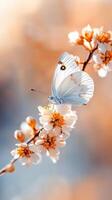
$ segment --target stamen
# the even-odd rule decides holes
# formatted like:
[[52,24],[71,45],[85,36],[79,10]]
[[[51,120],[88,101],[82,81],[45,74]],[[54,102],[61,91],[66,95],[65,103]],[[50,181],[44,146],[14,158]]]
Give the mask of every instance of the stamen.
[[60,127],[61,128],[64,124],[65,126],[65,121],[63,115],[62,115],[59,113],[55,112],[51,114],[51,121],[50,122],[53,126],[54,127]]
[[30,158],[31,156],[32,153],[33,155],[33,151],[30,150],[28,146],[25,147],[21,146],[19,148],[18,146],[17,153],[20,157],[25,157]]
[[49,150],[50,149],[55,149],[56,147],[56,136],[50,136],[48,134],[46,138],[43,138],[44,141],[42,145],[43,145],[45,149]]

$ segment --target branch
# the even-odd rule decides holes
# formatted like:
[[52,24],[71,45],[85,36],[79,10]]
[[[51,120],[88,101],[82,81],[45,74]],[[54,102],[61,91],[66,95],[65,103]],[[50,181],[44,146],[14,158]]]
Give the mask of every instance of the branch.
[[85,71],[87,65],[91,59],[93,55],[93,54],[98,48],[98,44],[89,54],[88,58],[87,59],[83,64],[82,72],[83,71]]

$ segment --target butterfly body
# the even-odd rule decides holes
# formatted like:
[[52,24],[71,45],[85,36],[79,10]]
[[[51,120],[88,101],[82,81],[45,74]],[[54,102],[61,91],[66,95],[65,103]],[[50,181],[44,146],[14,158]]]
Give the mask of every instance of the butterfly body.
[[90,99],[93,95],[94,89],[94,84],[92,78],[85,72],[80,69],[76,62],[76,57],[66,52],[60,57],[60,58],[56,68],[53,80],[52,87],[52,94],[49,98],[50,102],[57,104],[66,104],[83,105],[87,104]]

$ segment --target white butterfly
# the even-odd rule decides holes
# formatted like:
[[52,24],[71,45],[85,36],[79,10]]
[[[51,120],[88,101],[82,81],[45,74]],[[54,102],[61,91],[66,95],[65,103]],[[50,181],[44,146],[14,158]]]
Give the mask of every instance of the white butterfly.
[[87,104],[92,97],[93,96],[94,88],[94,83],[92,79],[86,72],[82,71],[81,70],[76,63],[76,57],[66,52],[60,57],[60,58],[56,68],[53,80],[52,87],[52,96],[49,97],[49,100],[54,103],[57,104],[69,104],[80,105]]

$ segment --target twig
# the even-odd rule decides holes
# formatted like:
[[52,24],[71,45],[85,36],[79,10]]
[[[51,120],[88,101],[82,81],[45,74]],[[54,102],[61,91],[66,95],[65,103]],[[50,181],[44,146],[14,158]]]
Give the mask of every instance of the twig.
[[98,44],[89,54],[87,60],[84,62],[83,66],[82,71],[85,71],[86,67],[88,63],[91,59],[94,52],[97,50],[98,46]]

